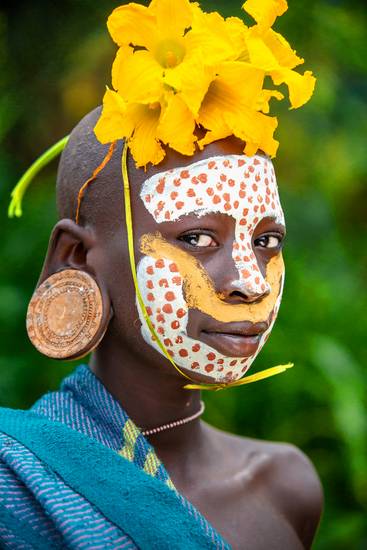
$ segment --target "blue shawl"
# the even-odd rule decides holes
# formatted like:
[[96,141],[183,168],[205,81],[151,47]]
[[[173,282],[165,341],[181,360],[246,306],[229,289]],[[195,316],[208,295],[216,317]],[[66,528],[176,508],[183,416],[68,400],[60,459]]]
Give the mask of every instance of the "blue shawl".
[[60,391],[46,395],[29,411],[0,410],[0,541],[6,543],[5,548],[84,548],[199,549],[230,548],[227,544],[194,507],[175,490],[164,467],[149,444],[119,405],[86,366],[82,366],[62,384]]

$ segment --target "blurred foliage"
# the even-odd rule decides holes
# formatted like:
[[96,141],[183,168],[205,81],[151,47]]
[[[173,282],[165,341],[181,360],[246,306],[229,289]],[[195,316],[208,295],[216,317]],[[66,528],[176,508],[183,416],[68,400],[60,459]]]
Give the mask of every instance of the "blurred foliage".
[[[318,78],[317,91],[309,105],[291,113],[277,106],[280,119],[278,135],[281,145],[276,164],[288,225],[286,253],[287,279],[283,303],[276,327],[255,368],[260,369],[291,360],[297,366],[285,375],[255,385],[207,396],[207,420],[224,429],[254,437],[292,442],[303,449],[315,464],[324,485],[326,500],[325,511],[315,549],[367,548],[367,429],[366,410],[367,320],[366,187],[367,79],[367,12],[364,0],[298,0],[290,3],[290,11],[275,24],[306,60],[306,68],[314,71]],[[73,368],[72,363],[62,364],[45,359],[33,350],[26,336],[24,321],[27,304],[37,280],[50,231],[56,219],[54,196],[55,165],[42,173],[26,196],[22,220],[7,220],[6,211],[10,189],[33,159],[49,146],[68,133],[81,117],[101,101],[115,50],[105,28],[106,15],[119,3],[106,0],[67,0],[60,2],[23,1],[3,2],[0,11],[0,138],[3,144],[0,153],[0,215],[1,241],[0,286],[0,405],[26,408],[42,393],[57,386],[61,378]],[[240,14],[239,1],[202,1],[205,9],[218,9],[225,15]]]

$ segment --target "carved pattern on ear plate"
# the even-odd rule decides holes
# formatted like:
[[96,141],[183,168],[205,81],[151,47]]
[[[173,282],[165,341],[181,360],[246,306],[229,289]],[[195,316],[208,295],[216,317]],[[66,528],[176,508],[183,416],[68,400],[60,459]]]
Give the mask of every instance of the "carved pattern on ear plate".
[[103,305],[101,292],[95,280],[87,272],[69,269],[54,274],[45,280],[35,291],[28,307],[27,318],[27,327],[28,335],[33,345],[43,354],[49,357],[58,359],[75,358],[85,355],[97,346],[104,334],[98,334],[101,328],[103,313]]

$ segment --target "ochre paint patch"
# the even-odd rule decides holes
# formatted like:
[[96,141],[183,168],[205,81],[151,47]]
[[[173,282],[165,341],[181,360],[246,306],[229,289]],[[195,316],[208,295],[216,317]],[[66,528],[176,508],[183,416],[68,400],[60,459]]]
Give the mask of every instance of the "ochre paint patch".
[[213,283],[208,274],[199,261],[186,252],[169,243],[158,232],[154,234],[147,234],[142,236],[140,250],[144,254],[158,260],[164,258],[175,263],[183,280],[183,289],[186,301],[189,308],[197,309],[221,322],[238,322],[246,320],[255,323],[267,320],[271,314],[281,290],[282,278],[284,271],[284,265],[281,253],[270,260],[267,267],[266,280],[271,289],[270,293],[258,303],[250,304],[230,304],[223,301],[216,291]]

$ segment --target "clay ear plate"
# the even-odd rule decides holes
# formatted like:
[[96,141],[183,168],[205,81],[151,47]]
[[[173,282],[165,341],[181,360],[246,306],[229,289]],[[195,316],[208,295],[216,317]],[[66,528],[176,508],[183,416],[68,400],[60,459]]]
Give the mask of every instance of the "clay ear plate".
[[95,340],[101,324],[103,308],[101,292],[94,279],[86,272],[75,270],[65,270],[54,274],[44,281],[35,291],[30,302],[27,313],[27,329],[29,337],[34,346],[43,354],[49,357],[60,359],[80,356],[90,351],[91,343]]

